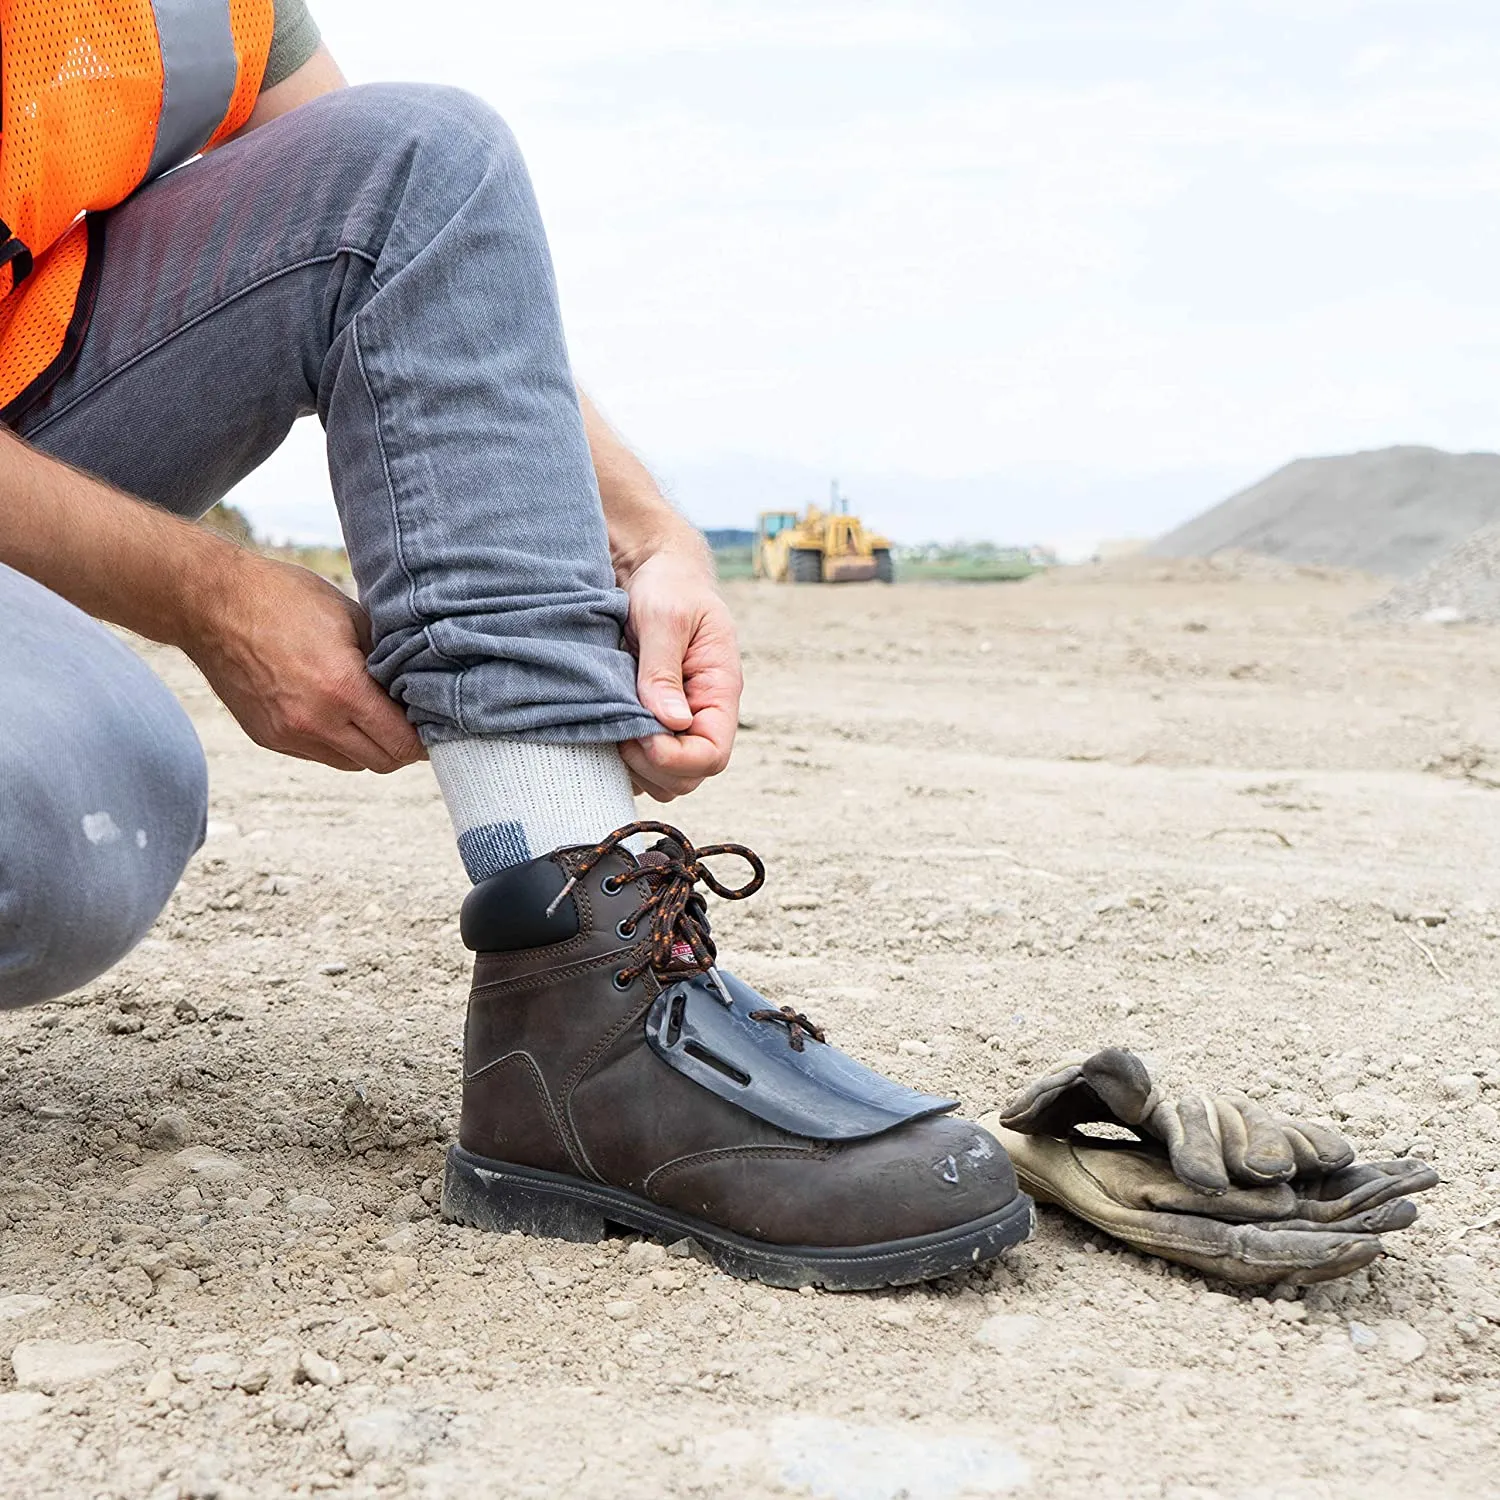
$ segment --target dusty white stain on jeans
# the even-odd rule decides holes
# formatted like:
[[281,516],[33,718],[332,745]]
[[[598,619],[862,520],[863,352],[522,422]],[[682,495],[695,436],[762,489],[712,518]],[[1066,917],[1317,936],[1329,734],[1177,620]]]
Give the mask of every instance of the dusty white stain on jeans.
[[123,836],[120,829],[108,812],[102,811],[83,816],[81,821],[83,832],[92,844],[106,844],[118,841]]
[[138,849],[145,849],[149,842],[146,830],[142,829],[137,829],[135,835],[135,842]]

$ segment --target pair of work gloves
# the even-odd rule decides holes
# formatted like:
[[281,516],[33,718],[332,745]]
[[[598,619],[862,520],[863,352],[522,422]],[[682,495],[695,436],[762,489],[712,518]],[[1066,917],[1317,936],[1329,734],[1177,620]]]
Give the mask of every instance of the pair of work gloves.
[[1025,1090],[1003,1110],[980,1120],[1005,1145],[1023,1187],[1039,1201],[1063,1207],[1106,1233],[1142,1251],[1242,1285],[1318,1282],[1356,1271],[1384,1253],[1379,1235],[1408,1227],[1418,1214],[1407,1195],[1436,1185],[1437,1172],[1419,1159],[1359,1163],[1349,1142],[1331,1128],[1274,1114],[1242,1094],[1164,1098],[1138,1055],[1111,1047],[1054,1071]]

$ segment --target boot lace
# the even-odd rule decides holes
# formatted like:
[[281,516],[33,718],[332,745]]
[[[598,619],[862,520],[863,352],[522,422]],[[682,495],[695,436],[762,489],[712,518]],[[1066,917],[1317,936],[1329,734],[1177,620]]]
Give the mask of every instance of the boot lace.
[[[726,901],[744,900],[763,886],[766,871],[758,854],[740,843],[722,843],[696,848],[680,830],[661,822],[642,820],[620,827],[583,854],[570,877],[546,911],[549,916],[598,863],[634,836],[653,833],[662,836],[629,876],[619,877],[614,888],[643,877],[651,890],[621,926],[622,933],[632,935],[644,921],[650,923],[640,957],[617,972],[618,983],[627,985],[649,970],[665,981],[706,973],[727,1005],[731,996],[716,968],[717,953],[702,895],[695,888],[700,882]],[[804,1050],[806,1037],[824,1043],[824,1030],[790,1006],[749,1012],[749,1020],[785,1025],[789,1044],[796,1052]],[[720,855],[736,856],[751,866],[751,879],[737,888],[723,884],[703,862]]]

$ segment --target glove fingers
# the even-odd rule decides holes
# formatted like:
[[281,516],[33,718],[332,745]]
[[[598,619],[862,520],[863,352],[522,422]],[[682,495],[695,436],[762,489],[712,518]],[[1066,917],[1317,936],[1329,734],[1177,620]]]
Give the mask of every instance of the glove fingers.
[[1322,1230],[1311,1232],[1226,1223],[1217,1219],[1169,1213],[1139,1212],[1122,1214],[1115,1222],[1106,1222],[1106,1216],[1089,1216],[1097,1226],[1138,1249],[1241,1285],[1304,1284],[1343,1276],[1366,1265],[1383,1254],[1383,1246],[1376,1235]]
[[[1229,1224],[1282,1222],[1297,1213],[1304,1207],[1288,1184],[1273,1184],[1253,1188],[1231,1185],[1222,1194],[1210,1195],[1179,1180],[1166,1163],[1158,1162],[1155,1174],[1130,1173],[1135,1202],[1145,1208],[1210,1218]],[[1110,1163],[1091,1163],[1096,1177],[1114,1192],[1125,1174],[1110,1175]],[[1133,1201],[1121,1192],[1121,1201]]]
[[1120,1048],[1106,1048],[1079,1062],[1058,1068],[1015,1097],[1000,1113],[1001,1125],[1020,1133],[1064,1136],[1078,1124],[1104,1122],[1136,1127],[1150,1114],[1158,1099],[1145,1066],[1136,1055]]
[[1296,1158],[1298,1175],[1333,1172],[1348,1166],[1355,1158],[1354,1148],[1343,1135],[1329,1127],[1277,1114],[1271,1117],[1281,1129]]
[[1288,1145],[1294,1156],[1297,1177],[1311,1177],[1318,1176],[1329,1170],[1317,1145],[1307,1133],[1307,1128],[1303,1123],[1284,1116],[1276,1116]]
[[1217,1196],[1228,1190],[1229,1182],[1218,1126],[1218,1116],[1211,1100],[1204,1095],[1188,1095],[1174,1104],[1162,1103],[1153,1113],[1152,1122],[1159,1130],[1168,1150],[1173,1170],[1181,1180],[1202,1193]]
[[1236,1251],[1238,1260],[1251,1270],[1267,1273],[1256,1279],[1299,1285],[1334,1279],[1366,1266],[1385,1253],[1381,1241],[1375,1235],[1360,1233],[1287,1231],[1246,1226],[1237,1229]]
[[1423,1161],[1403,1161],[1387,1163],[1356,1163],[1327,1177],[1299,1187],[1303,1190],[1298,1206],[1301,1218],[1316,1222],[1333,1223],[1434,1186],[1438,1180],[1437,1173]]
[[1159,1092],[1153,1088],[1148,1071],[1139,1057],[1126,1049],[1106,1048],[1096,1053],[1081,1065],[1083,1078],[1116,1119],[1127,1126],[1138,1126],[1148,1118],[1159,1100]]
[[1023,1133],[1038,1133],[1044,1129],[1040,1122],[1046,1119],[1060,1097],[1066,1094],[1077,1082],[1081,1074],[1081,1068],[1075,1064],[1060,1069],[1041,1078],[1012,1099],[1000,1112],[1000,1122],[1007,1128]]
[[1418,1217],[1418,1206],[1408,1198],[1396,1198],[1344,1216],[1332,1219],[1317,1217],[1290,1218],[1263,1226],[1269,1229],[1303,1232],[1315,1232],[1377,1234],[1392,1232],[1409,1227]]
[[1258,1183],[1289,1181],[1296,1171],[1295,1156],[1284,1132],[1265,1108],[1249,1098],[1240,1097],[1232,1100],[1246,1127],[1247,1143],[1242,1161],[1228,1163],[1231,1176],[1237,1180]]

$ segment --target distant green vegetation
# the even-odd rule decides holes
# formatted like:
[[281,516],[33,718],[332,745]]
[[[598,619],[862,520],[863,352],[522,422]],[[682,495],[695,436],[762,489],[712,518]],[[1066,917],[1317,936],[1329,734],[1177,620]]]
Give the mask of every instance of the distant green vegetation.
[[749,545],[734,545],[725,547],[715,547],[714,554],[720,579],[726,581],[753,578],[753,548]]
[[1040,570],[1045,564],[1032,552],[1026,549],[1000,546],[985,541],[947,546],[930,545],[895,549],[896,577],[912,581],[997,582],[1020,581]]
[[[951,545],[930,544],[895,548],[894,559],[897,582],[938,581],[961,583],[1009,582],[1024,579],[1047,565],[1047,561],[1028,549],[1000,546],[987,542],[959,543]],[[720,579],[728,581],[753,577],[752,546],[738,544],[714,547]]]

